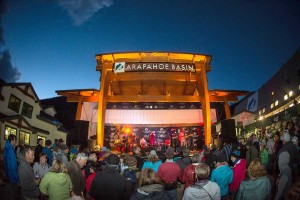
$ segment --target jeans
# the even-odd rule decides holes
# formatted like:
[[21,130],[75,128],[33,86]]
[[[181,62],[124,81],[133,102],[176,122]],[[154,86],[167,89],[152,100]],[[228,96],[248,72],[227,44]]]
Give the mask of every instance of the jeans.
[[171,199],[172,200],[177,200],[177,188],[172,190],[166,191]]

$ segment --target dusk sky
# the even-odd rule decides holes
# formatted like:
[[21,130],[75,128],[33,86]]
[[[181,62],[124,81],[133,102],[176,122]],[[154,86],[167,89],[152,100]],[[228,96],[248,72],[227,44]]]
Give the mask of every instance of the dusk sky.
[[170,0],[7,0],[7,11],[2,17],[2,25],[5,43],[1,50],[9,49],[11,56],[11,63],[22,74],[17,82],[31,82],[37,94],[40,99],[56,97],[55,90],[99,88],[99,74],[96,70],[95,54],[134,51],[159,51],[207,54],[212,56],[212,71],[208,73],[208,79],[209,89],[257,90],[272,77],[300,46],[300,0],[294,0]]

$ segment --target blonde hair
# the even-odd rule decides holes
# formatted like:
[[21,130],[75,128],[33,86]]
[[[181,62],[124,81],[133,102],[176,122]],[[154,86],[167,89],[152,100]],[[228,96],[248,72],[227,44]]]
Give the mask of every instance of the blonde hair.
[[138,179],[137,186],[140,187],[144,185],[159,184],[161,183],[161,180],[157,174],[154,170],[149,168],[144,168],[146,169],[142,170],[140,174]]
[[253,160],[248,167],[247,172],[248,176],[251,178],[259,178],[267,175],[266,171],[261,163],[258,158],[254,160]]
[[157,155],[153,155],[153,156],[149,154],[148,159],[150,161],[153,163],[154,163],[158,161],[159,161],[159,159]]
[[54,160],[52,166],[49,171],[51,172],[58,173],[67,173],[67,169],[63,162],[59,160]]
[[198,180],[203,180],[207,179],[208,175],[209,177],[210,172],[210,168],[207,164],[203,163],[200,163],[196,166],[195,171],[196,175]]

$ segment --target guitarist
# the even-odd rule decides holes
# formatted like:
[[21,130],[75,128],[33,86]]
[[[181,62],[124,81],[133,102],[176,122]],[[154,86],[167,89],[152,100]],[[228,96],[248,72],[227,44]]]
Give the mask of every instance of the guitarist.
[[183,147],[183,146],[186,147],[187,145],[185,133],[184,129],[182,129],[178,136],[178,140],[180,141],[180,146]]

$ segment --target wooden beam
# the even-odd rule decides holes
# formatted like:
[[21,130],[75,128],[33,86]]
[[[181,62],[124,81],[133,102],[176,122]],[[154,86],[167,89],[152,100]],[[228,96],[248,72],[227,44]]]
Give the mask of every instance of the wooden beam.
[[224,101],[224,106],[226,117],[226,119],[230,119],[231,117],[230,109],[229,104],[229,102],[228,101]]
[[134,81],[162,81],[160,80],[169,81],[182,81],[184,82],[188,80],[189,81],[197,81],[196,73],[182,72],[167,72],[169,73],[163,72],[130,72],[120,73],[116,74],[109,71],[107,77],[108,81],[132,81],[134,76]]

